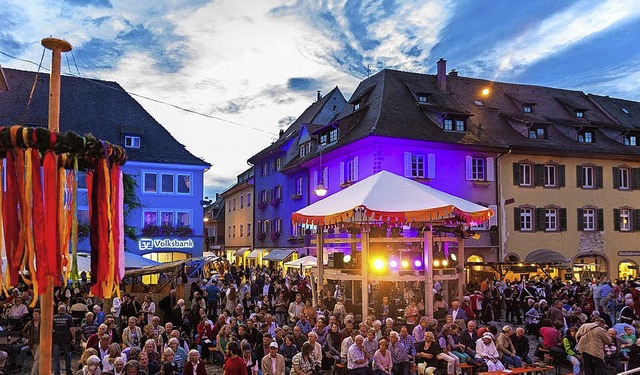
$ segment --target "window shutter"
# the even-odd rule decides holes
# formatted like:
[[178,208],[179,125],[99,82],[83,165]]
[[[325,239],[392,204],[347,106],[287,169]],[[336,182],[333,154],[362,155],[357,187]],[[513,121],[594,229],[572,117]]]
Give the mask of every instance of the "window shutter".
[[613,167],[613,188],[615,189],[619,189],[620,185],[621,173],[619,168],[615,167]]
[[545,174],[545,165],[541,164],[535,164],[534,167],[533,185],[536,186],[544,186],[545,178],[544,180]]
[[353,170],[354,174],[353,172],[354,181],[358,181],[359,180],[358,173],[358,168],[359,170],[358,163],[358,158],[357,156],[353,158],[353,164],[354,172]]
[[341,185],[344,184],[345,180],[345,164],[346,163],[342,162],[340,164],[340,183]]
[[521,230],[521,226],[520,209],[519,207],[515,207],[514,210],[514,229],[515,231],[519,231]]
[[326,190],[328,187],[329,182],[328,179],[328,167],[324,167],[322,173],[323,173],[323,177],[322,181],[325,188]]
[[578,208],[577,211],[577,230],[580,231],[584,231],[584,223],[583,210],[582,208]]
[[498,209],[497,205],[489,205],[488,208],[491,209],[494,213],[494,215],[489,218],[489,229],[493,226],[497,226],[498,224]]
[[319,174],[318,171],[314,171],[313,174],[313,190],[315,190],[317,188],[318,184],[318,178]]
[[559,223],[560,227],[560,231],[567,231],[567,209],[565,208],[560,208],[559,212],[560,216],[560,221]]
[[633,168],[631,171],[631,189],[640,189],[640,168]]
[[598,209],[597,212],[597,230],[600,231],[604,231],[604,210],[602,209]]
[[487,158],[486,159],[486,170],[487,174],[486,179],[488,181],[493,181],[496,179],[495,178],[494,157],[489,157]]
[[404,176],[410,178],[412,177],[412,153],[408,152],[404,152]]
[[427,178],[432,179],[434,179],[436,176],[435,154],[428,154],[427,157],[427,166],[426,174]]
[[632,220],[632,227],[634,231],[640,231],[640,209],[636,209],[632,210],[633,217]]
[[603,188],[603,167],[601,166],[599,166],[595,168],[596,172],[596,188]]
[[536,211],[536,226],[535,230],[541,231],[545,231],[546,227],[545,228],[545,223],[546,209],[544,208],[537,208]]
[[565,166],[563,165],[558,165],[557,168],[558,174],[557,183],[558,187],[565,187]]
[[518,163],[513,163],[513,184],[516,185],[520,185],[521,181],[520,170],[520,164]]
[[614,229],[616,231],[620,231],[621,227],[620,222],[621,224],[620,215],[620,210],[618,209],[613,209]]
[[576,166],[576,181],[577,187],[582,188],[584,185],[584,176],[583,167],[581,166]]
[[473,180],[472,165],[472,157],[468,155],[466,156],[465,171],[465,176],[467,181]]

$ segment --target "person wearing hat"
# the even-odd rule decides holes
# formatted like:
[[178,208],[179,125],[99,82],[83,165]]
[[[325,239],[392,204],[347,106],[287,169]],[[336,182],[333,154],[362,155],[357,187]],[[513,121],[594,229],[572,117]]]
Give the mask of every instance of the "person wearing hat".
[[476,358],[479,362],[481,360],[485,362],[487,366],[489,372],[496,371],[501,371],[505,369],[504,365],[500,362],[499,358],[499,354],[493,340],[494,336],[489,332],[485,332],[480,339],[479,338],[476,344]]

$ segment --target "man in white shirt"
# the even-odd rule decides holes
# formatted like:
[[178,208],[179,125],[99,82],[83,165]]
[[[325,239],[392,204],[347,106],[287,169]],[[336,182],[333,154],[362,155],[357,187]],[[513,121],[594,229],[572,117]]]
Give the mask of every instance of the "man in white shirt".
[[289,310],[288,308],[288,312],[290,319],[290,321],[295,322],[297,318],[298,317],[299,317],[304,307],[304,303],[302,303],[302,296],[299,292],[297,295],[296,293],[295,301],[290,303]]
[[347,367],[349,375],[360,375],[367,374],[371,371],[368,366],[368,359],[364,349],[364,339],[362,335],[357,335],[355,338],[355,342],[348,348],[347,357]]

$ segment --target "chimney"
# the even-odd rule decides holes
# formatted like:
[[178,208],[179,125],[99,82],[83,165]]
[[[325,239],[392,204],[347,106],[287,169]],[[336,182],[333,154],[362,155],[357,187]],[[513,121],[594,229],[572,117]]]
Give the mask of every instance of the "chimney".
[[456,69],[452,69],[449,74],[449,76],[457,77],[458,75],[458,71]]
[[439,58],[441,59],[437,62],[437,84],[440,89],[444,91],[446,91],[446,62],[443,58]]
[[279,134],[279,138],[280,138],[282,137],[284,133],[284,129],[280,129]]
[[317,101],[320,101],[321,97],[322,99],[321,92],[320,90],[317,90]]

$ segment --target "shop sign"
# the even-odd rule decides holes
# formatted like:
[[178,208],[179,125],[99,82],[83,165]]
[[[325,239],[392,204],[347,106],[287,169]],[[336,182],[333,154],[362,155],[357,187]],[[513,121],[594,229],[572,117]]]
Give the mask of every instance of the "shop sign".
[[192,239],[175,239],[169,238],[157,239],[143,238],[138,241],[138,246],[140,251],[147,251],[155,249],[194,249],[194,243]]
[[618,256],[622,257],[627,256],[640,256],[640,251],[619,251],[618,254]]

